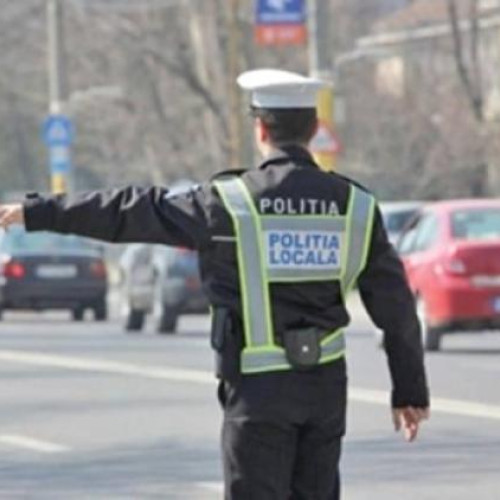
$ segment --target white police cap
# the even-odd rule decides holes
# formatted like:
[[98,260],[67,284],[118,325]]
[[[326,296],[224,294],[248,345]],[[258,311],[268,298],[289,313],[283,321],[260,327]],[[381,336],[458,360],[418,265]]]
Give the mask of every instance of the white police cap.
[[326,82],[291,72],[281,70],[269,69],[259,69],[245,72],[240,75],[237,80],[240,87],[251,92],[251,104],[258,108],[265,108],[269,109],[280,108],[316,108],[317,92],[328,84]]

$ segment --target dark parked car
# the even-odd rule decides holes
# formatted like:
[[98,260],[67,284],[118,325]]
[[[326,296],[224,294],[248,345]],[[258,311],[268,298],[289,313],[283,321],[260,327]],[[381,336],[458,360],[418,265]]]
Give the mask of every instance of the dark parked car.
[[74,320],[83,320],[85,308],[93,309],[95,320],[105,320],[107,316],[106,296],[107,292],[107,270],[102,255],[102,249],[90,241],[74,236],[43,232],[28,233],[19,227],[15,227],[2,234],[0,241],[1,264],[0,269],[0,314],[6,310],[24,309],[40,311],[50,309],[69,309],[72,313]]
[[198,256],[196,252],[187,249],[158,246],[154,247],[143,245],[132,247],[122,260],[122,300],[124,315],[125,329],[138,331],[142,329],[147,314],[152,313],[156,326],[156,330],[160,333],[175,333],[179,316],[186,313],[206,313],[208,309],[208,301],[202,289],[198,268]]

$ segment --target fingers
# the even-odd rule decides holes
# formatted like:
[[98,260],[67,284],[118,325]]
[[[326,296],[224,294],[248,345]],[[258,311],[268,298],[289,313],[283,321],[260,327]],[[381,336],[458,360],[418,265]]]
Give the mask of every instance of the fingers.
[[418,434],[420,423],[429,418],[429,408],[422,408],[406,407],[404,408],[398,408],[393,410],[393,419],[395,430],[398,431],[402,429],[404,434],[405,440],[412,443],[416,438]]
[[407,442],[413,442],[416,438],[418,434],[419,428],[419,420],[414,418],[414,414],[413,416],[411,411],[407,413],[404,423],[404,436]]
[[418,410],[420,414],[421,418],[421,420],[428,420],[430,417],[430,409],[428,408],[419,408]]
[[24,224],[23,209],[22,205],[18,204],[9,204],[7,205],[0,205],[0,227],[7,229],[10,225],[17,224]]
[[398,411],[397,410],[393,410],[392,415],[394,428],[397,433],[401,428],[401,419]]

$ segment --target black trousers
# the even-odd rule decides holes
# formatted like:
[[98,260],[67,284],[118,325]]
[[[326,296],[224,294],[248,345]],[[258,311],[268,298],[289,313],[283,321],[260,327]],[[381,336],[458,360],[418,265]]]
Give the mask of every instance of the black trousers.
[[317,368],[309,372],[283,372],[243,376],[235,382],[220,382],[219,398],[224,409],[222,444],[226,500],[340,500],[340,488],[339,465],[342,438],[345,433],[346,407],[346,377],[344,359]]

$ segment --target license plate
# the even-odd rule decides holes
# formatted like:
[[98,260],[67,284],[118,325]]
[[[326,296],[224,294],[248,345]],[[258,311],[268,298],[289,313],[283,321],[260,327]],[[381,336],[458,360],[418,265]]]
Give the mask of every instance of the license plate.
[[38,277],[42,278],[51,279],[66,279],[75,277],[77,274],[77,270],[76,266],[70,265],[42,265],[37,267],[36,273]]
[[500,313],[500,296],[493,298],[493,309],[496,313]]
[[478,275],[473,277],[471,280],[474,286],[481,287],[500,287],[500,275]]

